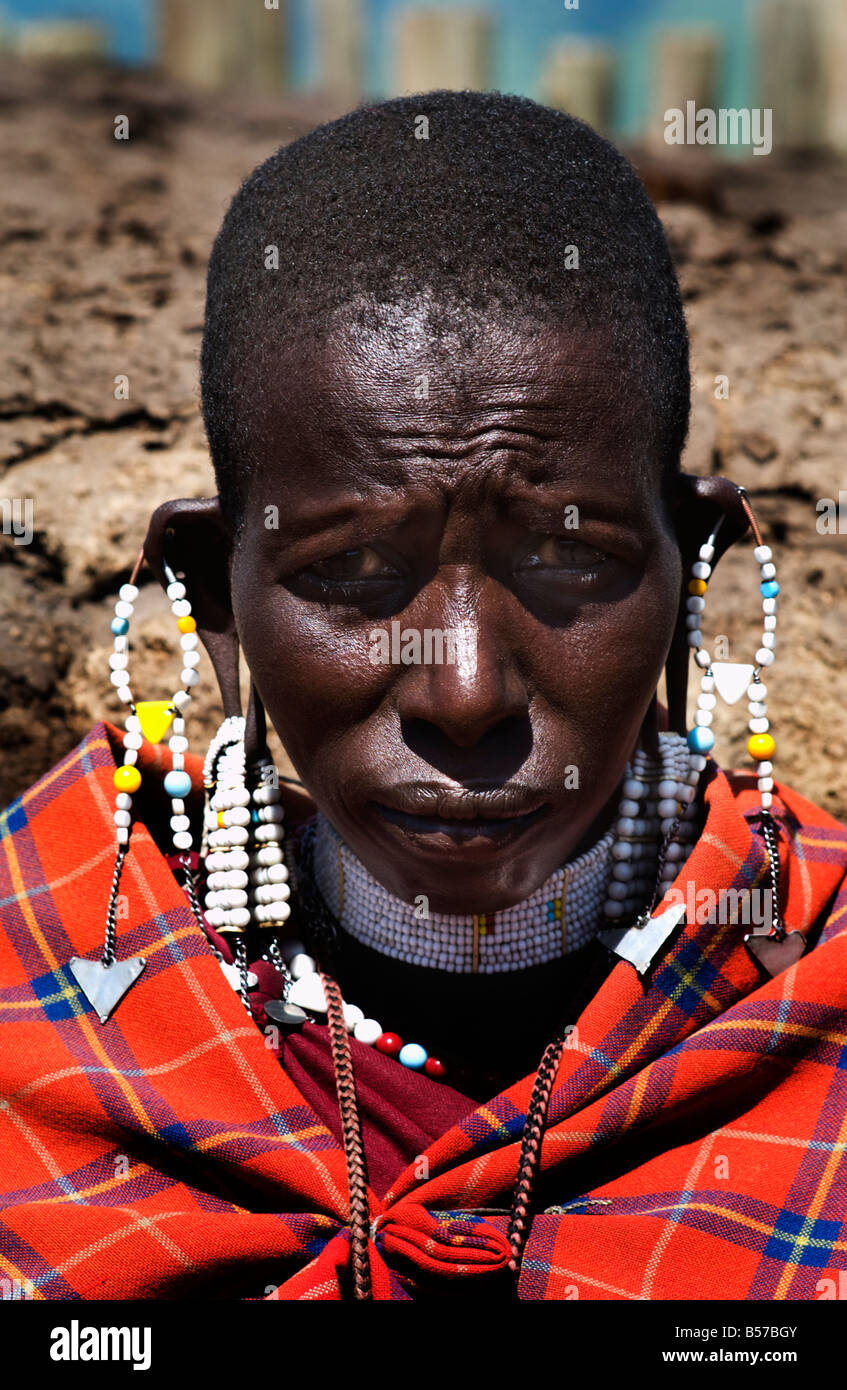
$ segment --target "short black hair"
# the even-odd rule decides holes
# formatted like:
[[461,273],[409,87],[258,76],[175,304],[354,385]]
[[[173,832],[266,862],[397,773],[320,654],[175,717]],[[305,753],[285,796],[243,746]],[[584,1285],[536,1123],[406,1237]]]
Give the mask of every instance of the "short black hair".
[[[630,380],[637,379],[655,416],[651,440],[665,477],[677,471],[687,432],[690,397],[688,338],[679,288],[661,223],[637,172],[618,149],[579,119],[521,97],[489,92],[434,91],[357,109],[279,149],[251,173],[234,196],[214,245],[209,264],[201,369],[203,416],[222,505],[239,526],[250,465],[250,425],[275,355],[287,344],[328,331],[336,313],[355,302],[401,305],[420,293],[439,304],[464,306],[472,318],[490,310],[603,332]],[[266,247],[278,247],[279,269],[266,267]]]

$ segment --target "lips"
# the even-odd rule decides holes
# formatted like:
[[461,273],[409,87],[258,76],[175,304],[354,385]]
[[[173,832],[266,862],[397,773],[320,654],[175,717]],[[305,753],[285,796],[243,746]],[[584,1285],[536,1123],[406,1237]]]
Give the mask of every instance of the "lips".
[[430,837],[445,837],[454,843],[500,840],[520,834],[543,816],[550,808],[543,794],[530,788],[513,785],[485,788],[450,787],[439,784],[414,783],[399,786],[377,793],[370,802],[383,819],[407,834]]

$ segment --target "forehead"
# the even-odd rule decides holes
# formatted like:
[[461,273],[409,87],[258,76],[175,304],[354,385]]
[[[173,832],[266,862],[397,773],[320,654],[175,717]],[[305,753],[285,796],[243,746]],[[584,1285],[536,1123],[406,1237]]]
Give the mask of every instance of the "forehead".
[[490,315],[474,323],[443,321],[434,332],[431,312],[405,310],[376,325],[349,324],[294,354],[286,351],[262,396],[255,460],[260,495],[283,487],[287,498],[319,505],[321,495],[409,490],[468,491],[570,483],[632,494],[658,491],[659,469],[652,446],[651,412],[637,374],[617,359],[605,335],[528,321],[517,325]]

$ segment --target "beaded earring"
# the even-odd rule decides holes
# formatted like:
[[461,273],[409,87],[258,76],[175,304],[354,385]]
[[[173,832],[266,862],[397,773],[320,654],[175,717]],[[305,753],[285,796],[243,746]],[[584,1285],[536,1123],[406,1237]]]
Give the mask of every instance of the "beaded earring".
[[103,1024],[147,965],[143,957],[117,962],[115,951],[117,901],[122,869],[129,847],[132,822],[132,799],[142,780],[136,765],[143,738],[158,744],[170,730],[168,743],[173,766],[164,779],[164,788],[171,798],[171,828],[174,847],[188,873],[191,864],[185,852],[191,850],[192,840],[184,799],[191,790],[191,781],[184,769],[184,756],[188,748],[183,715],[191,700],[191,688],[198,683],[198,638],[185,587],[166,563],[162,565],[168,584],[166,591],[179,629],[182,664],[182,687],[169,700],[135,702],[130,683],[128,647],[129,627],[138,593],[136,582],[145,555],[141,549],[129,582],[120,588],[111,627],[114,649],[109,659],[112,683],[117,689],[118,698],[129,708],[125,720],[124,761],[114,774],[117,853],[107,910],[104,949],[98,962],[73,956],[68,965],[72,974]]
[[[251,778],[252,790],[248,789],[245,747],[245,719],[241,716],[226,717],[212,739],[204,763],[205,808],[201,854],[207,873],[204,913],[208,924],[224,935],[233,934],[236,978],[232,980],[249,1012],[248,990],[258,981],[247,969],[245,933],[251,925],[277,932],[290,916],[288,873],[282,848],[284,815],[276,770],[269,758],[258,765]],[[273,935],[267,955],[284,978],[289,977]]]
[[[775,746],[767,713],[767,687],[762,679],[763,670],[773,665],[776,639],[778,583],[771,548],[765,544],[744,487],[737,488],[755,540],[754,557],[759,566],[763,619],[761,644],[752,663],[716,662],[702,644],[702,619],[721,518],[699,552],[688,587],[687,610],[688,643],[702,674],[694,726],[686,736],[691,751],[707,755],[716,743],[711,727],[718,694],[727,705],[735,705],[746,693],[748,704],[748,731],[747,752],[755,763],[761,809],[758,819],[768,855],[771,890],[771,922],[768,934],[749,934],[744,941],[755,962],[771,976],[801,956],[806,943],[800,932],[786,932],[779,915],[779,866],[777,829],[771,814],[773,794],[773,757]],[[776,944],[784,942],[777,953]]]

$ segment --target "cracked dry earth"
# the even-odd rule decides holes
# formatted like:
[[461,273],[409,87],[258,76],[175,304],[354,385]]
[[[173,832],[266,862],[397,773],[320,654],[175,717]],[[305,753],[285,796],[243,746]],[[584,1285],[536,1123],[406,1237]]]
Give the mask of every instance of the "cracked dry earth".
[[[70,70],[6,65],[0,72],[0,288],[5,309],[0,378],[0,497],[32,499],[34,536],[27,546],[0,534],[0,805],[4,805],[66,753],[98,717],[119,721],[120,707],[107,681],[112,606],[118,585],[128,576],[154,506],[171,496],[208,495],[214,488],[199,415],[197,378],[206,257],[227,204],[243,176],[273,149],[337,112],[305,98],[252,103],[186,93],[152,76],[81,67]],[[847,733],[842,711],[847,687],[847,505],[841,535],[818,533],[816,502],[845,490],[845,262],[847,258],[847,170],[844,165],[770,159],[720,165],[687,150],[661,163],[634,154],[663,217],[681,278],[692,337],[695,384],[692,426],[684,466],[695,472],[721,471],[747,487],[777,560],[782,591],[777,665],[768,681],[779,777],[847,820]],[[759,644],[758,573],[746,543],[724,559],[710,591],[708,634],[725,634],[729,659],[748,660]],[[132,634],[134,686],[151,699],[171,690],[178,670],[170,615],[161,593],[147,582],[138,600]],[[202,750],[220,718],[212,673],[204,655],[191,729],[192,747]],[[716,752],[725,766],[744,762],[744,705],[718,715]],[[112,138],[117,114],[129,115],[130,140]],[[714,377],[728,377],[729,399],[716,399]],[[129,398],[115,399],[115,377],[128,377]]]

